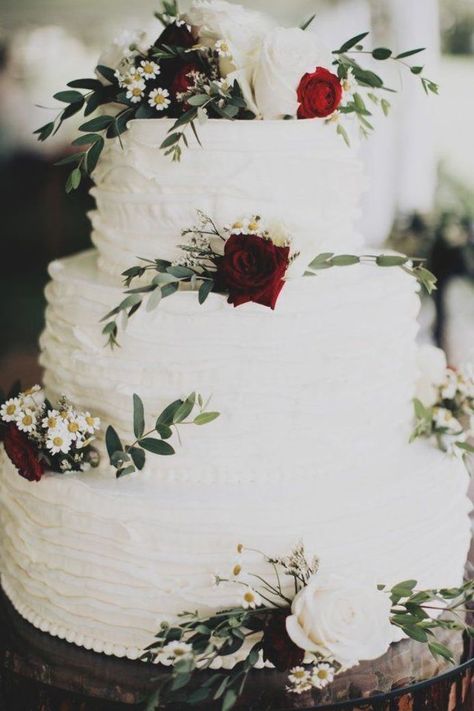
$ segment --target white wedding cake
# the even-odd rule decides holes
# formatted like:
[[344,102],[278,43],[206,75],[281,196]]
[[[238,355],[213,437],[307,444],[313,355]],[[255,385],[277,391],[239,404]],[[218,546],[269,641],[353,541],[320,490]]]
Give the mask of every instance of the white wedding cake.
[[[470,539],[468,477],[464,462],[439,451],[427,440],[408,444],[413,425],[412,404],[418,377],[416,334],[419,299],[417,281],[402,270],[360,264],[318,272],[314,278],[302,278],[306,266],[318,253],[370,254],[354,227],[365,182],[354,139],[350,147],[322,120],[229,121],[212,118],[198,128],[202,147],[191,137],[181,162],[173,162],[159,149],[175,120],[136,118],[119,139],[108,142],[94,172],[96,209],[90,214],[95,249],[51,264],[46,327],[41,339],[45,387],[50,400],[64,395],[97,415],[128,441],[134,440],[131,405],[133,392],[142,396],[151,423],[169,402],[194,390],[210,396],[221,417],[207,427],[187,429],[174,457],[149,457],[143,470],[117,480],[104,452],[100,466],[87,472],[45,475],[39,484],[22,479],[4,452],[0,456],[0,564],[2,587],[18,611],[39,629],[98,652],[136,659],[152,640],[162,620],[172,620],[184,610],[215,611],[234,603],[234,592],[212,582],[213,576],[232,569],[236,543],[280,555],[301,538],[330,571],[365,575],[386,585],[414,577],[424,587],[460,585]],[[180,290],[152,311],[140,309],[120,333],[120,348],[106,348],[99,321],[123,298],[120,273],[139,258],[178,260],[183,229],[194,223],[199,209],[223,226],[243,216],[258,215],[270,223],[284,223],[298,257],[292,263],[275,310],[250,302],[233,309],[223,293],[213,293],[200,305],[194,290]],[[243,651],[225,660],[230,667]]]

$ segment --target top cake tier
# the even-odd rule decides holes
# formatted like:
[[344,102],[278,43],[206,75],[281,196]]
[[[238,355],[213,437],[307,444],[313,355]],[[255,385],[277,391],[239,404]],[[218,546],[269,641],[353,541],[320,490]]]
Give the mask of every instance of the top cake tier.
[[354,229],[361,194],[365,186],[361,163],[339,136],[318,120],[296,121],[234,121],[210,120],[198,128],[202,147],[192,137],[180,163],[172,162],[160,147],[174,121],[166,119],[132,121],[122,138],[123,148],[118,141],[109,142],[94,174],[95,186],[92,191],[98,208],[90,214],[93,227],[92,238],[100,253],[99,268],[116,275],[136,262],[136,257],[175,259],[180,256],[181,230],[196,224],[196,210],[202,210],[220,224],[231,224],[239,218],[257,214],[265,219],[282,221],[290,231],[294,247],[303,257],[299,262],[303,266],[322,251],[347,251],[359,249],[363,241]]

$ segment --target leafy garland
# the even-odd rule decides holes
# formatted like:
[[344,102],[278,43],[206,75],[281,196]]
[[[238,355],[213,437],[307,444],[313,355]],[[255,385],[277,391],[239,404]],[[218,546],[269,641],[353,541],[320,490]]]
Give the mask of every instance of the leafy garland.
[[[178,426],[191,424],[202,426],[210,423],[220,416],[219,412],[207,410],[209,400],[205,403],[201,395],[194,392],[184,399],[178,399],[166,407],[156,420],[153,428],[145,432],[145,414],[143,402],[137,394],[133,394],[133,418],[135,441],[130,444],[124,444],[115,429],[111,426],[107,428],[105,440],[110,463],[116,470],[116,477],[121,478],[145,467],[146,459],[146,451],[161,456],[175,455],[175,450],[168,440],[176,433],[180,442]],[[198,413],[192,414],[197,407]],[[188,420],[191,415],[192,419]]]
[[[227,81],[221,74],[219,63],[221,54],[218,49],[201,45],[179,12],[177,2],[165,0],[162,11],[154,14],[165,25],[162,34],[148,50],[143,51],[134,44],[129,47],[129,57],[122,60],[125,65],[124,73],[102,64],[96,67],[97,78],[81,78],[69,82],[66,90],[55,93],[54,98],[66,105],[55,118],[35,131],[39,141],[44,141],[58,132],[65,121],[83,111],[85,117],[92,117],[79,126],[80,136],[71,143],[80,150],[58,161],[57,165],[70,165],[72,169],[66,181],[66,191],[70,192],[78,188],[82,180],[94,171],[107,139],[121,138],[131,120],[167,117],[176,118],[160,148],[175,161],[180,161],[183,147],[188,147],[188,128],[200,144],[196,123],[203,123],[209,118],[238,119],[245,120],[257,118],[248,106],[239,83]],[[386,116],[391,105],[386,99],[377,97],[377,91],[393,92],[378,74],[363,68],[354,57],[367,54],[378,60],[391,59],[409,68],[412,74],[419,76],[426,93],[437,93],[437,84],[422,75],[423,66],[411,66],[403,60],[418,53],[423,49],[409,50],[395,56],[390,49],[380,47],[370,51],[365,50],[361,42],[370,33],[364,32],[350,39],[333,52],[338,75],[349,98],[326,122],[337,121],[337,131],[349,145],[348,133],[338,119],[341,114],[355,114],[364,137],[373,127],[367,118],[372,115],[359,91],[351,91],[352,85],[371,90],[368,94],[369,101],[380,106]],[[150,66],[155,65],[160,81],[155,73],[149,74],[152,80],[145,88],[146,75],[142,66],[144,62]],[[151,86],[160,94],[159,104],[153,104]],[[306,29],[314,18],[310,18],[301,28]],[[179,77],[179,94],[173,87]],[[109,113],[103,113],[103,107],[110,107]]]
[[[271,232],[266,232],[261,224],[261,218],[256,216],[246,221],[240,221],[225,230],[220,230],[212,219],[199,211],[200,225],[182,231],[182,236],[190,238],[189,244],[178,245],[184,251],[184,257],[175,263],[162,259],[141,259],[139,264],[123,271],[124,286],[129,287],[137,279],[141,279],[146,275],[152,275],[150,279],[134,288],[127,288],[125,298],[101,319],[105,324],[103,332],[107,339],[107,344],[113,347],[118,346],[118,317],[125,326],[128,319],[134,315],[147,298],[146,307],[147,312],[153,311],[163,299],[177,292],[181,284],[188,284],[192,290],[197,291],[199,304],[203,304],[211,293],[228,294],[220,276],[218,265],[222,263],[224,245],[234,231],[240,230],[241,235],[249,234],[249,224],[256,227],[251,231],[252,235],[258,234],[264,240],[272,240]],[[436,278],[423,266],[424,260],[400,255],[354,255],[325,252],[315,257],[308,266],[303,276],[316,276],[317,272],[326,269],[361,264],[382,267],[397,267],[414,277],[430,294],[436,287]],[[290,262],[299,255],[295,254],[290,258]]]
[[[274,558],[262,554],[266,563],[274,569],[274,579],[269,581],[259,575],[247,574],[247,582],[241,581],[242,569],[240,563],[235,564],[231,579],[216,578],[216,584],[234,584],[242,587],[242,605],[202,617],[198,612],[183,612],[176,624],[162,623],[155,642],[149,646],[141,659],[145,661],[163,664],[170,668],[169,674],[163,674],[157,688],[148,700],[147,711],[153,711],[171,703],[193,706],[206,702],[219,702],[221,711],[230,711],[243,693],[250,673],[264,661],[269,661],[280,671],[289,671],[289,690],[298,693],[326,686],[344,668],[335,658],[323,650],[312,655],[309,664],[304,652],[291,640],[286,629],[286,620],[291,613],[293,601],[318,574],[319,560],[307,561],[303,545],[299,543],[287,558]],[[436,629],[465,631],[474,638],[474,628],[464,621],[463,614],[474,597],[474,580],[457,588],[418,590],[416,580],[406,580],[390,588],[380,585],[376,588],[390,597],[389,623],[417,642],[426,644],[432,655],[454,662],[452,651],[436,639]],[[249,653],[229,671],[215,670],[219,658],[236,654],[246,644],[251,645]],[[248,583],[250,577],[260,586],[257,593]],[[433,619],[429,614],[441,610],[444,616]],[[239,557],[245,550],[260,553],[238,545]],[[206,669],[208,674],[204,682],[200,676]],[[284,584],[288,576],[293,585]],[[287,588],[295,591],[288,595]]]
[[[381,91],[395,93],[395,90],[385,85],[383,78],[371,70],[364,69],[355,58],[361,56],[369,56],[378,61],[385,61],[390,60],[407,69],[414,75],[419,77],[423,88],[426,94],[438,94],[439,88],[437,84],[423,75],[423,66],[410,64],[403,60],[424,51],[424,48],[408,50],[395,55],[391,49],[383,47],[378,47],[372,50],[365,50],[362,42],[370,33],[365,32],[355,36],[343,43],[339,49],[333,51],[335,58],[333,63],[337,68],[337,73],[342,82],[349,87],[354,83],[364,89],[372,89],[367,93],[367,97],[375,106],[379,106],[386,117],[391,109],[391,103],[385,98],[381,98],[373,91]],[[357,117],[362,135],[366,138],[375,127],[368,121],[372,114],[360,93],[354,91],[349,101],[339,107],[338,114],[353,114]],[[336,129],[348,145],[350,144],[348,135],[343,125],[339,122]],[[328,121],[332,120],[331,116]]]

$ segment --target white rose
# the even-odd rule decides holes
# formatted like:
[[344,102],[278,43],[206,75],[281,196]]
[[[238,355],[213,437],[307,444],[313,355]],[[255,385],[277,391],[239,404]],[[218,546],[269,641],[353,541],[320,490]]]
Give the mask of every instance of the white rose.
[[297,90],[303,76],[308,72],[312,72],[319,66],[330,68],[332,59],[330,53],[322,47],[314,33],[295,28],[276,28],[265,37],[259,60],[255,69],[253,81],[255,100],[260,113],[264,119],[282,119],[285,115],[296,117],[298,107]]
[[287,618],[287,632],[294,643],[299,647],[309,652],[329,653],[344,667],[350,667],[362,660],[369,660],[377,658],[385,653],[392,640],[393,634],[389,619],[391,604],[389,596],[374,585],[363,582],[345,579],[335,575],[326,575],[320,572],[313,577],[308,584],[295,598],[292,605],[292,615]]
[[251,80],[256,63],[259,57],[264,37],[274,26],[274,21],[262,14],[222,0],[194,0],[186,16],[186,21],[195,28],[201,44],[212,46],[219,40],[225,40],[229,47],[231,57],[222,57],[220,64],[221,75],[228,78],[230,82],[237,80],[241,87],[250,109],[256,112],[256,107],[254,101]]
[[447,361],[445,353],[440,349],[430,345],[423,345],[418,349],[417,358],[417,363],[419,376],[416,388],[416,397],[422,402],[425,407],[431,407],[437,402],[439,395],[438,389],[444,382],[446,378]]
[[[135,31],[125,30],[116,38],[108,48],[103,51],[98,60],[97,64],[109,67],[115,70],[126,69],[126,66],[136,53],[135,48],[141,52],[146,52],[149,48],[151,44],[147,32],[136,30]],[[104,85],[109,83],[103,77],[98,74],[98,77]]]

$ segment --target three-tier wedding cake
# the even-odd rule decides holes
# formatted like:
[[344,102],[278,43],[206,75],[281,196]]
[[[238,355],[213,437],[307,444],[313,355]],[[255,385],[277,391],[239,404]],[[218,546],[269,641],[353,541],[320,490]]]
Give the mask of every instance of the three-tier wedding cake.
[[[206,427],[187,428],[174,456],[148,457],[144,469],[118,479],[101,443],[101,466],[86,472],[47,473],[35,484],[21,477],[4,451],[0,456],[0,568],[3,589],[19,612],[38,628],[94,651],[137,659],[153,638],[162,620],[172,620],[184,610],[216,611],[235,604],[234,588],[213,583],[213,576],[231,569],[237,542],[279,556],[303,539],[307,550],[317,554],[326,570],[352,577],[362,574],[387,585],[414,577],[425,588],[460,585],[470,537],[465,462],[437,450],[428,439],[409,444],[418,371],[416,342],[420,287],[408,268],[386,268],[343,256],[372,254],[355,228],[365,179],[357,156],[356,113],[331,111],[310,118],[301,114],[305,97],[295,93],[296,120],[259,111],[257,81],[252,90],[257,120],[228,120],[212,111],[229,105],[219,99],[204,112],[200,76],[184,87],[186,110],[193,113],[200,143],[190,132],[180,162],[163,151],[180,114],[153,120],[159,97],[172,104],[173,88],[147,93],[143,72],[122,101],[135,111],[134,95],[147,98],[142,114],[130,116],[119,138],[106,141],[93,174],[96,208],[90,215],[94,249],[51,264],[46,327],[41,339],[45,389],[51,401],[64,395],[81,407],[93,411],[125,441],[133,441],[132,395],[141,396],[151,424],[167,404],[195,390],[209,396],[220,417]],[[195,223],[198,209],[231,235],[256,235],[251,220],[269,225],[266,235],[284,234],[279,249],[292,249],[287,271],[270,308],[260,299],[247,298],[236,307],[228,303],[228,290],[217,287],[198,301],[199,279],[171,294],[152,310],[143,306],[130,315],[126,330],[118,314],[114,334],[121,347],[106,347],[100,320],[124,298],[120,274],[141,258],[189,268],[182,258],[183,230]],[[303,276],[317,254],[321,263],[343,254],[340,265]],[[283,40],[264,39],[260,56],[276,53]],[[194,12],[210,13],[225,4],[196,1]],[[244,654],[245,646],[224,661],[229,667]],[[330,83],[313,99],[328,102]],[[339,114],[341,132],[326,120]],[[176,32],[189,29],[170,18]],[[264,575],[268,563],[262,561],[255,571]],[[179,61],[155,55],[156,62]],[[130,51],[126,61],[142,57]],[[265,27],[265,33],[284,32]]]

